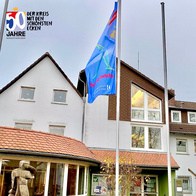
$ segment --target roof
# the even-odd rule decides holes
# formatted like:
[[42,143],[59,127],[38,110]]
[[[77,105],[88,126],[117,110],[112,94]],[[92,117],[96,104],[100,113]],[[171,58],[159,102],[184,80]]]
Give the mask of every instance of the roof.
[[[150,78],[146,76],[123,61],[121,59],[121,65],[123,65],[129,69],[142,77],[147,80],[154,85],[160,89],[164,91],[164,88],[160,85],[154,81],[150,79]],[[82,95],[83,93],[83,86],[84,86],[83,82],[85,82],[86,82],[85,70],[83,70],[85,69],[81,70],[79,74],[79,78],[77,88],[80,92]],[[175,95],[173,91],[174,90],[168,90],[168,92],[169,98],[175,97],[173,96]],[[82,83],[81,80],[83,81]]]
[[37,131],[23,129],[6,127],[0,127],[0,152],[6,153],[23,154],[44,156],[68,158],[84,160],[92,162],[98,162],[95,157],[95,156],[85,145],[85,144],[77,140],[71,138],[58,135],[54,134]]
[[173,108],[180,109],[183,110],[181,109],[188,110],[196,110],[196,102],[192,102],[180,101],[176,101],[175,99],[174,105],[172,105],[168,106],[172,109]]
[[[159,88],[163,90],[164,92],[164,88],[160,85],[148,77],[137,70],[123,61],[121,59],[121,64],[125,66],[129,69],[131,70],[142,77],[147,80],[154,85]],[[172,90],[168,90],[168,92],[169,98],[173,97],[175,95],[173,91]]]
[[[126,158],[126,162],[128,162],[131,160],[133,161],[134,165],[137,165],[141,167],[152,167],[163,168],[167,167],[167,154],[165,153],[160,153],[142,152],[136,152],[124,151],[120,151],[119,153],[119,157],[122,158]],[[108,157],[113,160],[114,160],[115,163],[116,155],[116,151],[114,150],[98,150],[92,149],[91,151],[93,152],[97,159],[101,162],[105,162],[106,158]],[[171,166],[174,170],[175,169],[179,168],[179,166],[172,156],[171,157]]]
[[50,59],[61,73],[70,84],[73,88],[78,94],[81,98],[81,94],[79,92],[67,76],[63,71],[52,57],[47,51],[45,54],[44,54],[32,64],[20,74],[9,83],[0,90],[0,94],[2,93],[17,81],[22,77],[29,71],[34,67],[41,61],[45,58],[47,57],[51,58]]
[[172,133],[176,133],[191,134],[196,134],[196,126],[195,124],[179,123],[170,123],[169,126],[170,132]]

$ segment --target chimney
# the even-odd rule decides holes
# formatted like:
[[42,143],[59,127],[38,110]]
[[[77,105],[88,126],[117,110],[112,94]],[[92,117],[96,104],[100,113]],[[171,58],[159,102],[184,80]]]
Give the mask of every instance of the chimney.
[[175,90],[174,89],[170,89],[168,90],[174,94],[174,98],[173,96],[169,101],[169,106],[175,106]]

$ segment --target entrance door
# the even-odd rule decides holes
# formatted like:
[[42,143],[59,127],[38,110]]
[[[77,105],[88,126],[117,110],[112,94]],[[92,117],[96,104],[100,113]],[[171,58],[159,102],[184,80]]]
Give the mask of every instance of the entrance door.
[[136,183],[134,187],[132,188],[130,196],[158,196],[158,178],[157,176],[153,176],[147,175],[149,176],[143,175],[142,174],[140,180]]

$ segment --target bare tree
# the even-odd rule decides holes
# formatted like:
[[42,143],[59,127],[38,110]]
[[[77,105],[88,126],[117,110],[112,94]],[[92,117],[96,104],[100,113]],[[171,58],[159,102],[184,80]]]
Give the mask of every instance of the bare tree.
[[[119,181],[120,193],[118,193],[122,196],[126,195],[130,195],[130,192],[134,192],[134,187],[139,186],[140,186],[141,182],[141,177],[138,175],[140,174],[142,170],[134,164],[134,161],[132,156],[127,157],[121,157],[119,160]],[[110,196],[114,196],[115,194],[115,170],[116,166],[115,162],[112,158],[108,157],[107,157],[103,163],[101,165],[101,173],[105,174],[105,177],[106,183],[108,187],[108,193]],[[133,194],[136,196],[137,196],[137,194]]]

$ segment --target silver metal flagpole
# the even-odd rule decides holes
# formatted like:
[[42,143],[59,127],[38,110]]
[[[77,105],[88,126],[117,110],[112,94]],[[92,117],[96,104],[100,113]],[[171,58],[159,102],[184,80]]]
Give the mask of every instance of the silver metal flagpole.
[[9,0],[5,0],[4,13],[3,14],[1,26],[0,35],[0,52],[1,50],[2,42],[3,38],[4,26],[5,26],[6,14],[8,6],[8,4]]
[[118,53],[117,69],[118,67],[117,76],[117,96],[116,113],[116,147],[116,183],[115,192],[115,196],[118,196],[119,194],[119,122],[120,98],[120,71],[121,49],[121,0],[118,0],[118,6],[117,17],[118,25],[117,23],[118,28],[117,30],[118,40],[117,44],[118,48],[117,55]]
[[170,153],[169,136],[169,114],[168,97],[167,80],[167,67],[166,50],[166,43],[165,26],[165,17],[164,2],[161,3],[162,17],[162,30],[163,48],[163,54],[164,72],[164,86],[165,92],[164,90],[165,98],[165,113],[166,123],[167,141],[167,160],[168,178],[168,186],[169,196],[172,196],[172,192],[171,177],[171,168]]

